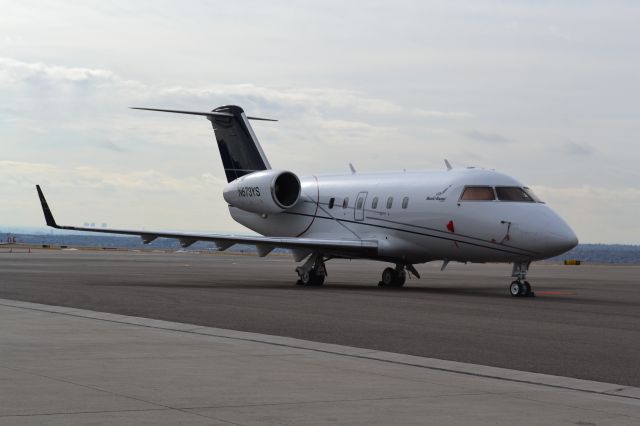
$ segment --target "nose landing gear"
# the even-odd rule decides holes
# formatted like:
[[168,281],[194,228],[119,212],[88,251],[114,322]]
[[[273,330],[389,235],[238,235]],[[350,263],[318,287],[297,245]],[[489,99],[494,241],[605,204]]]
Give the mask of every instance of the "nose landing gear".
[[530,263],[531,262],[515,262],[513,266],[512,277],[517,278],[510,285],[509,290],[510,294],[514,297],[533,297],[536,295],[532,290],[530,283],[526,280],[526,276]]
[[524,281],[514,280],[510,285],[509,291],[511,295],[515,297],[533,297],[535,294],[531,289],[530,283],[528,281]]

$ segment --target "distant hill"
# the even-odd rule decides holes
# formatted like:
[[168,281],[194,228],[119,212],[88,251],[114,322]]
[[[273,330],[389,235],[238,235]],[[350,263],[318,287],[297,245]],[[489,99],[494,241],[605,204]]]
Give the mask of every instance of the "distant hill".
[[[198,251],[213,251],[217,250],[215,244],[208,242],[197,242],[186,249],[182,248],[177,240],[173,239],[159,238],[149,244],[145,245],[139,237],[131,236],[105,235],[84,233],[64,234],[32,234],[0,233],[0,243],[6,242],[10,235],[16,238],[16,242],[20,244],[61,246],[74,247],[91,247],[137,249],[183,250]],[[239,252],[255,252],[254,246],[239,245],[235,245],[228,251]]]
[[584,262],[595,263],[628,264],[640,264],[640,245],[597,244],[579,244],[577,247],[566,253],[550,260],[555,261],[562,261],[565,259],[576,259]]
[[[160,238],[148,245],[144,245],[139,237],[85,234],[14,234],[0,233],[0,242],[6,242],[9,235],[15,236],[18,243],[38,245],[46,244],[58,246],[62,245],[72,247],[94,247],[140,249],[144,248],[149,249],[178,250],[182,249],[177,240]],[[640,264],[640,245],[594,244],[581,244],[564,255],[549,260],[556,262],[561,262],[566,259],[575,259],[591,263],[634,264]],[[186,250],[203,251],[208,250],[215,251],[216,247],[213,243],[197,242]],[[255,252],[254,246],[236,245],[229,251],[240,252]],[[286,250],[275,250],[279,252],[286,252]]]

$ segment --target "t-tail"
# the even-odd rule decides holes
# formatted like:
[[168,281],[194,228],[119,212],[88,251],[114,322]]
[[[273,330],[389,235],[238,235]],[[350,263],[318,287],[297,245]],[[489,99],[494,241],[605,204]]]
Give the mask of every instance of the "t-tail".
[[205,116],[211,121],[228,183],[240,177],[253,172],[272,169],[248,120],[277,121],[276,120],[254,117],[247,117],[241,107],[232,105],[218,107],[210,112],[203,112],[134,107],[133,109],[156,111]]

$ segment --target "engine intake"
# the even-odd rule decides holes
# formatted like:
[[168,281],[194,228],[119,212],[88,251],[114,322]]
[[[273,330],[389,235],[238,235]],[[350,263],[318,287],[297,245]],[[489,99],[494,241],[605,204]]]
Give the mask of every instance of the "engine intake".
[[275,202],[284,209],[292,207],[298,200],[300,193],[301,185],[299,180],[296,175],[290,172],[283,172],[275,178],[272,188],[272,194]]
[[299,201],[301,190],[300,179],[293,173],[288,171],[264,170],[245,175],[228,184],[223,193],[224,199],[232,206],[254,213],[279,213],[294,206]]

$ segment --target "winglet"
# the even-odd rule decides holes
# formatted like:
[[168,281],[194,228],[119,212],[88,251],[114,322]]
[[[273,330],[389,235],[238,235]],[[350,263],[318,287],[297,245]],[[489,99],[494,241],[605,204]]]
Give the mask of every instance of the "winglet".
[[56,223],[51,211],[49,207],[42,191],[39,185],[36,185],[36,187],[40,201],[47,225],[54,228],[61,228]]
[[444,159],[444,160],[447,170],[448,171],[452,170],[452,166],[451,165],[447,159]]

